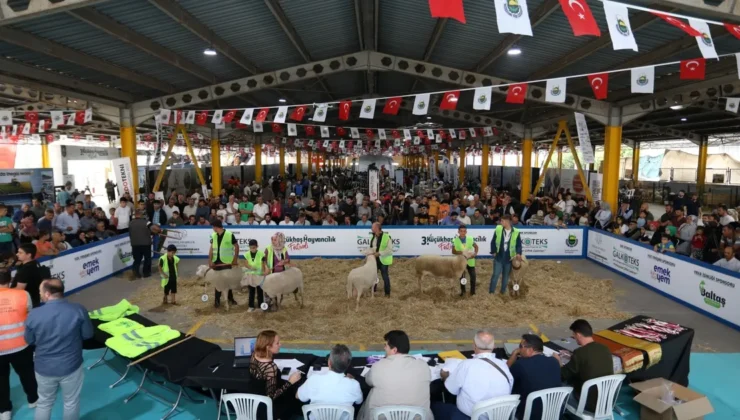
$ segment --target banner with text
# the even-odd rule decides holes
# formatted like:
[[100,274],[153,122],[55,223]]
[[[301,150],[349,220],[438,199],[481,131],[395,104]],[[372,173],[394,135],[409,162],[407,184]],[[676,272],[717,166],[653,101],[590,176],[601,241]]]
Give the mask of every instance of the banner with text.
[[119,195],[122,196],[127,192],[131,194],[131,197],[136,197],[136,192],[133,191],[134,185],[130,158],[126,157],[125,158],[113,159],[111,162],[116,178],[116,182],[118,189]]

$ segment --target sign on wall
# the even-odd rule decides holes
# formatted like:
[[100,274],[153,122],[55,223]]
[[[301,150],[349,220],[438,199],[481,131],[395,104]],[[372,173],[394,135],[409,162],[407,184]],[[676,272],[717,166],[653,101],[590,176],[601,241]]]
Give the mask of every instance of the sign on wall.
[[131,194],[131,197],[135,197],[136,193],[134,190],[133,176],[130,159],[129,157],[110,160],[116,177],[116,182],[119,194],[119,196],[123,196],[127,192]]

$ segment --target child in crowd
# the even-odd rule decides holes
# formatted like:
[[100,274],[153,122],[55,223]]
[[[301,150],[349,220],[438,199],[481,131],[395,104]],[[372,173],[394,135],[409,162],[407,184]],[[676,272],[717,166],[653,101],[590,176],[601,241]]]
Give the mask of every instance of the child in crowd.
[[691,245],[691,258],[699,260],[703,260],[703,251],[706,241],[706,237],[704,234],[704,226],[698,226],[696,230],[695,234],[692,238]]
[[[164,292],[163,300],[163,304],[169,303],[173,305],[178,305],[176,301],[178,270],[179,259],[176,255],[177,249],[174,244],[168,245],[166,254],[161,256],[159,260],[159,271],[161,279],[161,286]],[[171,295],[171,300],[167,299]]]
[[225,221],[227,217],[226,205],[223,203],[219,203],[219,208],[217,212],[216,213],[217,217],[221,219],[219,220]]
[[655,245],[654,250],[661,253],[671,252],[675,252],[675,247],[668,234],[663,234],[661,238],[661,242],[659,244]]

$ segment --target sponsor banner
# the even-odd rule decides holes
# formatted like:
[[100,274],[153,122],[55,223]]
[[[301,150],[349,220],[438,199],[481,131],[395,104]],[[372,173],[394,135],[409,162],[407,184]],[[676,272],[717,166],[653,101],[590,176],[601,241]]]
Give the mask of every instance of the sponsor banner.
[[368,181],[370,201],[372,203],[379,199],[379,170],[368,170]]
[[[287,247],[290,254],[297,257],[361,257],[361,250],[369,246],[371,233],[370,228],[335,228],[313,227],[309,228],[283,226],[254,228],[239,226],[227,227],[238,239],[241,254],[247,250],[249,239],[256,239],[261,249],[269,245],[271,236],[278,231],[285,233]],[[520,230],[524,255],[536,257],[583,257],[584,229],[561,229],[525,228]],[[440,255],[450,255],[453,241],[457,234],[457,228],[432,227],[420,229],[416,228],[386,227],[385,231],[389,233],[393,242],[395,256],[416,256],[425,254]],[[163,247],[172,244],[177,245],[178,255],[204,257],[208,255],[212,230],[201,228],[177,228],[165,230],[164,234],[168,236]],[[483,228],[469,227],[468,232],[479,246],[479,255],[489,257],[493,231],[490,227]]]
[[589,229],[588,240],[587,258],[601,263],[640,282],[740,327],[740,277],[715,269],[666,254],[658,253],[635,242],[620,239],[614,236]]
[[44,200],[55,201],[53,169],[4,169],[0,171],[0,202],[8,206],[29,203],[34,196],[42,195]]
[[127,157],[123,158],[110,160],[116,177],[116,182],[119,194],[119,196],[123,196],[127,192],[131,194],[131,197],[136,197],[137,195],[133,190],[134,186],[133,181],[133,177],[130,159]]

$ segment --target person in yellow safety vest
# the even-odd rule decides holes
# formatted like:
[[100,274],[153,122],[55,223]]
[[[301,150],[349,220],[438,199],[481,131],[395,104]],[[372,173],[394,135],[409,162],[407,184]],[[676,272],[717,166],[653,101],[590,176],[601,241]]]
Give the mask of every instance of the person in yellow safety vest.
[[393,245],[392,240],[389,234],[383,231],[380,223],[376,222],[371,226],[372,234],[370,242],[370,247],[375,249],[375,253],[377,269],[379,270],[383,279],[385,296],[390,298],[391,288],[389,273],[389,268],[393,261]]
[[287,250],[285,235],[281,232],[276,232],[271,238],[271,244],[267,246],[264,252],[265,270],[265,275],[275,273],[283,272],[290,264],[290,257]]
[[10,272],[3,270],[0,274],[0,319],[0,373],[0,417],[10,419],[13,407],[10,397],[10,369],[11,365],[19,377],[29,405],[33,408],[38,400],[37,385],[34,369],[33,349],[29,347],[24,338],[25,328],[25,323],[28,314],[32,309],[32,302],[29,293],[23,289],[10,289],[11,277]]
[[[211,246],[209,250],[209,267],[216,271],[231,269],[238,267],[239,250],[238,241],[233,233],[224,229],[222,221],[218,220],[214,220],[212,224],[213,232],[211,236]],[[218,308],[220,305],[221,291],[215,290],[215,301],[214,306]],[[233,292],[230,288],[228,291],[228,300],[231,305],[238,305],[233,296]]]
[[499,276],[503,277],[501,289],[501,295],[505,293],[508,283],[509,276],[512,266],[512,260],[516,259],[521,261],[522,249],[522,245],[519,230],[511,226],[511,215],[505,214],[501,219],[501,224],[496,227],[491,244],[491,254],[494,258],[493,267],[493,273],[490,282],[489,293],[494,294],[496,288]]
[[[458,236],[453,241],[453,248],[452,253],[455,255],[459,255],[463,253],[463,251],[470,250],[475,250],[475,256],[467,260],[467,270],[470,277],[470,294],[472,297],[475,293],[476,282],[475,259],[479,251],[478,246],[474,241],[473,236],[467,236],[467,228],[464,224],[458,227]],[[461,291],[460,295],[461,297],[465,295],[465,285],[461,283]]]
[[161,279],[161,287],[164,289],[163,304],[168,304],[168,296],[172,296],[169,302],[173,305],[178,305],[176,301],[177,285],[178,273],[179,257],[176,256],[177,248],[173,243],[167,246],[167,252],[159,258],[159,271]]
[[[268,270],[266,262],[264,258],[264,252],[260,251],[258,247],[258,242],[254,239],[250,239],[249,244],[249,251],[244,254],[245,260],[246,260],[245,265],[244,274],[249,274],[259,276],[263,276]],[[248,286],[249,294],[248,312],[253,312],[260,307],[264,300],[264,296],[261,287]],[[257,294],[257,304],[255,307],[255,291]]]

